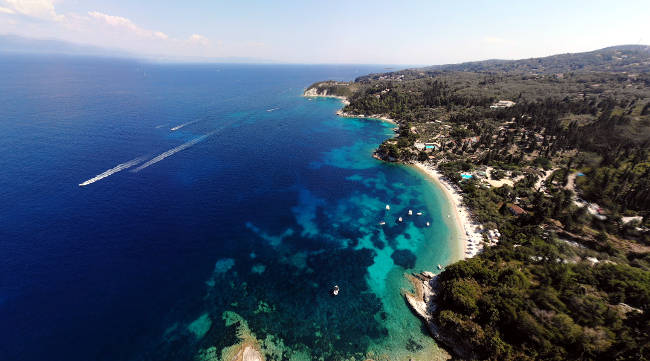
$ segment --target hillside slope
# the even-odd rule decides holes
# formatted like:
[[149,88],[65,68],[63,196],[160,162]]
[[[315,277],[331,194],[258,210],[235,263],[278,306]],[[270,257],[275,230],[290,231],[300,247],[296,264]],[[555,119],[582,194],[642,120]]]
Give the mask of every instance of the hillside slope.
[[[462,194],[484,236],[478,256],[450,265],[435,279],[436,307],[425,319],[439,341],[462,358],[501,360],[646,360],[650,358],[650,52],[649,46],[618,46],[590,52],[511,61],[496,60],[404,70],[361,77],[350,83],[319,82],[310,87],[312,94],[335,94],[348,98],[345,114],[380,114],[398,121],[398,136],[383,143],[376,152],[378,158],[406,163],[417,162],[436,167]],[[500,236],[496,241],[486,230],[498,230]]]

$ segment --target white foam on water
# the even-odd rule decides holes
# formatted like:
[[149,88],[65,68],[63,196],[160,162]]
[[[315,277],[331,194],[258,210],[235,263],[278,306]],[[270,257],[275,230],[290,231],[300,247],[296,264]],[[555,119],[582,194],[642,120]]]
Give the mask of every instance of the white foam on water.
[[132,172],[138,172],[172,155],[190,147],[202,141],[208,137],[214,134],[216,132],[212,132],[207,134],[193,139],[181,145],[171,149],[163,153],[162,153],[132,170]]
[[160,129],[160,128],[168,126],[168,124],[163,124],[159,125],[154,128],[159,129]]
[[109,176],[116,173],[129,168],[138,164],[144,161],[145,157],[139,157],[124,163],[122,163],[84,182],[79,184],[79,186],[85,186],[91,184]]
[[200,121],[200,119],[198,120],[196,120],[185,123],[175,126],[170,129],[171,131],[175,131],[180,129],[186,126],[194,124]]

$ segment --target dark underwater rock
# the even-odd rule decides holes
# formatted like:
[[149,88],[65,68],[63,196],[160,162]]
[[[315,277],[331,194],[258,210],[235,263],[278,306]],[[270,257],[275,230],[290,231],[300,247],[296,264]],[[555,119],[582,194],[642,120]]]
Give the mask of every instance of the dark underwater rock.
[[391,257],[396,264],[406,269],[410,269],[415,267],[416,257],[411,251],[407,250],[395,250],[391,256]]

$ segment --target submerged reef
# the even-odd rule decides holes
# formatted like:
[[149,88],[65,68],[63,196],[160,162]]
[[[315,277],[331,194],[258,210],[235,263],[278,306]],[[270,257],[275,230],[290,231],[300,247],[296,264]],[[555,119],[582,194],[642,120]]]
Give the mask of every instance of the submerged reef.
[[[291,208],[281,215],[282,220],[253,217],[244,220],[235,245],[214,256],[216,261],[205,284],[205,295],[187,302],[170,323],[178,323],[150,353],[150,360],[196,359],[201,360],[240,360],[247,357],[263,361],[306,360],[401,360],[427,361],[444,359],[444,355],[408,309],[398,289],[403,283],[402,272],[445,261],[446,253],[421,251],[424,244],[429,248],[444,240],[445,228],[425,227],[426,220],[435,224],[433,217],[408,217],[408,209],[421,210],[435,215],[436,198],[427,193],[431,187],[418,174],[401,168],[371,169],[381,163],[360,152],[359,159],[350,159],[354,164],[339,161],[334,171],[341,172],[347,181],[334,187],[322,182],[316,167],[310,177],[315,184],[297,186],[289,192],[295,195]],[[329,292],[335,284],[341,289],[339,295],[333,298]],[[322,161],[318,167],[334,167]],[[325,161],[334,153],[323,154]],[[403,223],[396,222],[398,217],[405,217]],[[392,209],[385,210],[388,202]]]
[[411,269],[415,267],[416,257],[414,253],[409,250],[397,250],[392,253],[391,257],[396,265],[398,265],[406,269]]

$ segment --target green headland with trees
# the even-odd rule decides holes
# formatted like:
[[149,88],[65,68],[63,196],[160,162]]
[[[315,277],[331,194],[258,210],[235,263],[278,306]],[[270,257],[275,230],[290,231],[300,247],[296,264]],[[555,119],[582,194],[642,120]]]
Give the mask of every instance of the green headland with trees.
[[[376,156],[389,161],[429,163],[436,166],[447,179],[462,190],[463,198],[478,222],[501,233],[499,243],[470,258],[448,266],[435,280],[436,310],[432,317],[448,343],[455,343],[456,357],[467,359],[516,360],[650,360],[650,88],[650,46],[618,46],[591,52],[512,61],[496,60],[406,70],[360,77],[351,83],[321,82],[309,87],[319,93],[345,96],[350,103],[342,109],[346,114],[388,116],[398,122],[397,135],[377,148]],[[462,178],[460,174],[473,174],[472,178]]]

